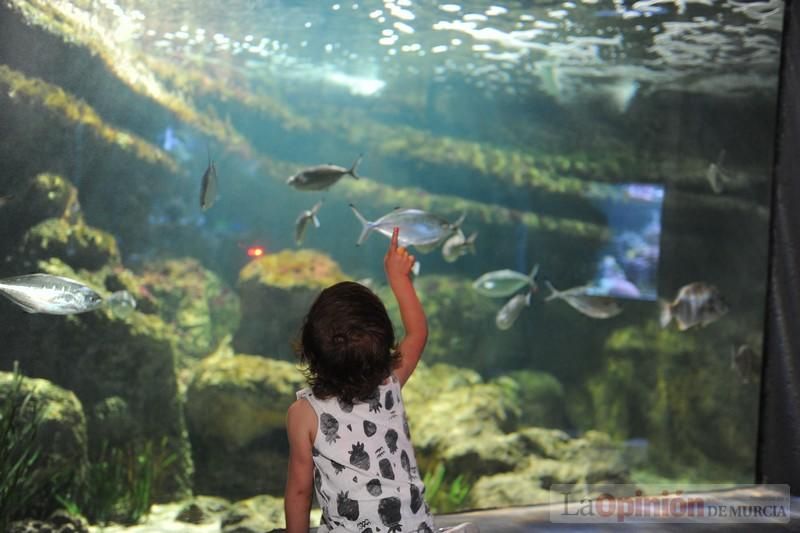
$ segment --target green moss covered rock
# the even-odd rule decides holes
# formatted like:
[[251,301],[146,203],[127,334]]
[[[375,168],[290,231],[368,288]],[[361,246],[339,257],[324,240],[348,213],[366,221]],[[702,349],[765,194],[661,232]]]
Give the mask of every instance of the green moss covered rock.
[[591,414],[589,424],[620,439],[640,438],[649,442],[648,456],[651,468],[666,476],[696,476],[698,480],[744,481],[750,478],[757,430],[757,403],[752,402],[756,379],[744,383],[731,364],[731,346],[719,339],[742,337],[736,325],[721,321],[706,328],[681,332],[671,328],[662,329],[653,320],[644,326],[619,329],[610,336],[605,346],[605,364],[601,371],[586,382]]
[[81,223],[73,224],[64,219],[51,218],[37,224],[25,232],[18,250],[15,254],[16,258],[14,262],[19,271],[28,272],[35,270],[38,261],[56,257],[76,269],[98,270],[106,266],[120,265],[120,255],[115,238],[106,232]]
[[241,302],[242,316],[241,324],[234,337],[233,345],[238,353],[262,354],[287,360],[293,359],[292,344],[312,301],[323,288],[347,279],[336,262],[323,252],[304,250],[286,250],[261,257],[250,262],[239,273],[238,290]]
[[[206,269],[196,259],[183,258],[149,263],[135,276],[127,276],[123,273],[115,273],[122,285],[138,297],[140,309],[144,312],[157,315],[166,323],[173,327],[179,353],[190,358],[199,359],[211,353],[226,336],[232,335],[239,325],[240,315],[238,296],[216,274]],[[179,361],[179,366],[184,366],[185,361]]]
[[288,445],[285,432],[285,418],[288,407],[295,399],[295,392],[304,386],[304,378],[296,366],[290,363],[251,355],[214,355],[203,360],[196,369],[188,389],[186,409],[196,466],[195,486],[198,491],[234,499],[265,493],[282,494],[288,460]]
[[[29,503],[30,509],[45,515],[59,507],[59,502],[54,499],[53,491],[63,494],[75,493],[81,489],[88,473],[87,434],[86,421],[81,403],[73,393],[47,380],[16,376],[10,372],[0,372],[0,412],[3,416],[0,421],[3,428],[10,420],[13,424],[14,431],[2,431],[3,470],[0,474],[5,477],[0,485],[6,489],[33,494],[31,487],[38,487],[39,492]],[[5,469],[11,467],[18,452],[26,451],[34,455],[38,451],[33,467],[15,486],[6,484],[14,473]],[[23,426],[35,426],[34,442],[26,442],[24,450],[16,448],[20,442],[14,440],[25,433]],[[19,495],[6,495],[12,498]]]

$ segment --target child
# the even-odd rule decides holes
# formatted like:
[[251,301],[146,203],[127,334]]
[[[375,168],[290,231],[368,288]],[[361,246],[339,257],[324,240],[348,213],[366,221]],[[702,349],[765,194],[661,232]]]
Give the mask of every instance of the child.
[[412,447],[400,390],[415,369],[427,340],[427,320],[410,278],[414,257],[398,244],[398,231],[396,227],[384,263],[387,279],[399,305],[405,336],[396,346],[391,322],[381,300],[367,288],[355,282],[342,282],[325,289],[311,306],[302,328],[297,356],[305,365],[310,387],[297,392],[298,399],[288,409],[287,421],[290,455],[285,497],[287,533],[307,533],[309,526],[312,486],[323,513],[318,533],[337,532],[434,532],[434,524],[423,495],[424,489]]

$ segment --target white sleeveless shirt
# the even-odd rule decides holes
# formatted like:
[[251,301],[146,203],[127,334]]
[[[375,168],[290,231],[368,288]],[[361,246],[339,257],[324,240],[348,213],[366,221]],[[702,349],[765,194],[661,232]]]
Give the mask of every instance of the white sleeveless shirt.
[[347,405],[336,398],[322,400],[315,397],[309,387],[297,392],[297,399],[307,399],[317,415],[318,424],[313,450],[315,494],[323,515],[318,533],[431,533],[436,530],[429,509],[424,499],[424,485],[420,477],[412,445],[398,379],[393,374],[387,383],[381,385],[367,401]]

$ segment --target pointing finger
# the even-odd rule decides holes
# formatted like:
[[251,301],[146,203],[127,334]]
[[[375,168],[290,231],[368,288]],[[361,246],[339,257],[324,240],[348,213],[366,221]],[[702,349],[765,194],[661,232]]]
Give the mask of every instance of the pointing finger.
[[399,227],[395,227],[391,238],[390,249],[395,250],[397,249],[398,245]]

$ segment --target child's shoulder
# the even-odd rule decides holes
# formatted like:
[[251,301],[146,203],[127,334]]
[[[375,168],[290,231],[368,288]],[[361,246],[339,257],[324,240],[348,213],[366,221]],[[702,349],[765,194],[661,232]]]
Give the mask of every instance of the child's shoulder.
[[316,413],[310,403],[304,398],[297,398],[289,407],[287,411],[287,426],[291,427],[311,429],[316,427],[317,419]]

